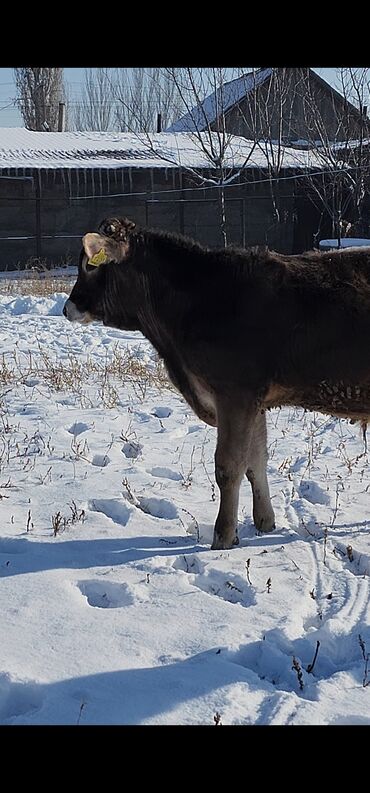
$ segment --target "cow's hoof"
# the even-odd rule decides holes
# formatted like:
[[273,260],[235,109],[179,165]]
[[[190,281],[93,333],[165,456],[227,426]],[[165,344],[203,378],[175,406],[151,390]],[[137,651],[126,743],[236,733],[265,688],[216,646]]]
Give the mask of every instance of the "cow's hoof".
[[213,540],[212,547],[211,545],[211,550],[227,550],[239,545],[239,539],[238,535],[234,535],[234,537],[230,539],[225,539],[220,537],[216,535]]
[[273,515],[254,520],[256,531],[263,533],[269,533],[273,531],[276,527],[275,522],[275,516]]

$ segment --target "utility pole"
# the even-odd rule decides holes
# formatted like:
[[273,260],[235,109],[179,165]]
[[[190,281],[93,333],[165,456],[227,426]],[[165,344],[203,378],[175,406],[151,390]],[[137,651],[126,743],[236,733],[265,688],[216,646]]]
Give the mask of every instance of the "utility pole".
[[65,131],[65,103],[63,102],[59,102],[58,124],[58,132],[62,132]]

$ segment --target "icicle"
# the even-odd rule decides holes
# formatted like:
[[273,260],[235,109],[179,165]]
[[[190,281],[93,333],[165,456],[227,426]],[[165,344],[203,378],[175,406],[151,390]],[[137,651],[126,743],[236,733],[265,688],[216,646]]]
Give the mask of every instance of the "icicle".
[[79,170],[77,167],[75,170],[76,189],[76,197],[79,198]]
[[68,185],[69,193],[69,197],[72,197],[73,192],[72,187],[72,179],[71,170],[69,167],[67,170]]
[[93,168],[90,169],[91,173],[91,180],[92,190],[92,194],[95,198],[95,172]]
[[153,195],[154,189],[154,179],[153,168],[151,168],[150,171],[151,190],[151,191]]
[[63,167],[61,170],[62,180],[64,192],[66,191],[66,187],[65,172]]
[[122,167],[121,172],[121,190],[123,193],[125,189],[124,176],[124,171]]
[[87,194],[87,170],[85,166],[83,170],[84,178],[84,183],[85,197]]
[[132,170],[130,166],[129,168],[129,179],[130,191],[132,194]]
[[103,193],[102,176],[102,170],[103,169],[99,168],[99,181],[100,193],[100,197]]
[[106,169],[107,185],[107,194],[110,195],[110,169],[108,168]]

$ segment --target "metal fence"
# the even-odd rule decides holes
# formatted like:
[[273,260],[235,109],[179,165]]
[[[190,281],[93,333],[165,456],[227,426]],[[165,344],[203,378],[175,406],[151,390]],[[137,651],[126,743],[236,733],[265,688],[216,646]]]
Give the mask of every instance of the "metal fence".
[[[65,261],[74,261],[79,252],[82,234],[97,227],[102,218],[111,215],[129,216],[141,225],[182,233],[212,247],[221,246],[223,242],[220,227],[218,191],[199,188],[165,190],[73,196],[64,183],[47,190],[41,186],[39,172],[33,176],[0,178],[0,269],[12,269],[25,266],[27,262],[36,258],[50,264],[59,264]],[[228,244],[242,246],[262,244],[289,254],[312,246],[312,223],[307,220],[310,209],[307,205],[304,211],[305,220],[299,229],[299,220],[302,215],[304,196],[298,196],[286,189],[279,197],[281,213],[280,222],[275,219],[272,201],[268,189],[252,192],[248,185],[235,185],[226,192],[226,227]]]

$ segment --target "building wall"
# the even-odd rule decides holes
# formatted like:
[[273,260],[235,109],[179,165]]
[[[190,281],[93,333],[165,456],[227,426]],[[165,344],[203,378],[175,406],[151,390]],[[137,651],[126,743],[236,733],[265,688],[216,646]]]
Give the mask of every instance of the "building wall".
[[[276,69],[276,74],[257,89],[257,102],[253,91],[237,107],[233,107],[226,115],[226,127],[228,132],[251,139],[256,136],[260,139],[267,138],[284,141],[311,140],[313,132],[307,129],[305,102],[307,98],[307,79],[309,79],[315,107],[330,140],[339,140],[347,137],[343,128],[341,136],[338,132],[338,119],[344,116],[344,101],[337,94],[332,92],[331,87],[310,71],[308,77],[306,69],[290,69]],[[355,138],[359,136],[360,124],[359,116],[355,114],[350,121],[350,137]],[[211,127],[217,130],[217,122]]]
[[[0,269],[17,269],[38,256],[48,264],[77,263],[83,234],[95,228],[105,216],[126,215],[138,224],[183,233],[207,245],[216,247],[222,245],[217,191],[199,188],[177,169],[124,168],[112,171],[107,169],[47,169],[40,171],[27,170],[21,174],[9,171],[0,180]],[[294,192],[294,181],[282,182],[277,194],[281,222],[277,222],[271,200],[269,183],[261,182],[261,172],[250,168],[247,175],[249,182],[226,189],[226,208],[228,243],[243,246],[262,244],[286,253],[295,252],[300,247]]]

